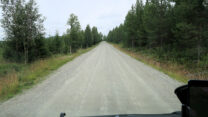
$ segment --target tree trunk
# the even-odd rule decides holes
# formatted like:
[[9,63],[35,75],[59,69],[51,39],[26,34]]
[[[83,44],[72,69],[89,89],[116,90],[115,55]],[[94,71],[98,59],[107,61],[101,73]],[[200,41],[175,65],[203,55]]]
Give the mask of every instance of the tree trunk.
[[26,42],[24,42],[24,63],[27,64],[28,58],[28,54],[26,44]]
[[201,63],[200,62],[201,50],[201,46],[202,32],[202,26],[200,25],[199,38],[197,46],[197,64]]
[[197,49],[197,64],[201,63],[200,62],[200,46],[198,42]]
[[134,40],[132,38],[132,48],[134,48]]
[[19,40],[15,39],[16,43],[16,51],[20,50],[19,49],[18,45],[18,41]]
[[70,44],[70,54],[72,54],[72,49]]
[[163,37],[160,35],[162,34],[159,35],[160,41],[160,48],[162,51],[163,45]]

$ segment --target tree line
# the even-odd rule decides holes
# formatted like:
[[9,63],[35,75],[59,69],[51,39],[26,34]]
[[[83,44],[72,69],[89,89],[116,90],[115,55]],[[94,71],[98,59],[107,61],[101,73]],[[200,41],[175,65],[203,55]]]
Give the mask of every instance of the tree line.
[[206,68],[208,67],[208,2],[205,0],[146,0],[145,5],[141,0],[137,0],[136,4],[133,5],[131,9],[126,16],[124,23],[110,31],[106,39],[108,41],[116,43],[122,43],[126,47],[130,47],[141,51],[147,53],[149,53],[155,56],[160,60],[164,60],[173,61],[182,64],[187,63],[198,66]]
[[45,35],[43,23],[45,19],[43,17],[38,11],[38,6],[34,0],[30,0],[27,2],[24,0],[1,0],[2,12],[2,18],[1,20],[2,26],[6,35],[3,42],[3,56],[6,60],[10,61],[19,62],[23,62],[26,64],[34,61],[40,59],[50,56],[54,54],[70,54],[75,52],[81,48],[87,48],[100,42],[103,37],[102,33],[99,33],[96,27],[91,28],[88,24],[85,30],[82,30],[77,16],[75,14],[71,14],[67,24],[70,27],[66,31],[66,33],[60,36],[57,31],[56,36],[45,37]]

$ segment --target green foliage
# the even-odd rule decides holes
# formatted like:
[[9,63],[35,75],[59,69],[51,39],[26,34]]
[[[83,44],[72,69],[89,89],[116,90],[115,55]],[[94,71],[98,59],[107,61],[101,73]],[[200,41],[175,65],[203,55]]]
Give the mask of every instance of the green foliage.
[[4,63],[1,63],[0,68],[0,79],[5,76],[13,72],[17,72],[21,71],[24,65],[20,64],[12,63],[8,64]]
[[[46,44],[46,39],[42,38],[39,38],[34,41],[36,41],[35,44],[36,42],[35,49],[36,47],[35,52],[37,54],[35,54],[38,58],[35,59],[40,59],[45,58],[51,55],[50,54],[50,53],[48,48]],[[33,58],[32,56],[31,58]]]
[[165,60],[170,61],[177,62],[181,64],[185,64],[188,66],[192,65],[192,67],[208,67],[206,63],[207,59],[208,47],[208,6],[205,2],[205,0],[174,0],[171,2],[168,0],[148,0],[144,6],[141,0],[137,0],[136,4],[132,6],[125,19],[124,24],[117,27],[110,31],[106,39],[108,41],[116,43],[122,43],[125,47],[129,47],[139,49],[140,51],[144,51],[155,56],[159,60]]
[[89,25],[88,24],[85,30],[85,37],[84,35],[85,41],[85,47],[90,47],[91,46],[93,42],[91,29]]
[[64,44],[63,46],[64,42],[63,44],[63,39],[59,37],[59,36],[58,32],[57,32],[54,38],[54,47],[53,45],[55,52],[54,50],[54,54],[60,53],[64,53],[63,52]]
[[[2,22],[2,26],[6,32],[5,43],[0,43],[1,51],[3,50],[3,54],[1,54],[5,60],[13,62],[23,63],[24,62],[25,64],[30,63],[36,60],[45,58],[53,54],[66,54],[75,52],[79,49],[85,47],[89,47],[96,44],[102,40],[102,34],[98,32],[97,28],[93,27],[92,33],[90,26],[87,27],[87,31],[82,31],[78,18],[75,14],[71,14],[69,19],[67,23],[70,27],[66,32],[66,34],[59,36],[58,31],[55,36],[51,36],[47,38],[44,38],[44,33],[43,20],[42,16],[38,13],[38,9],[37,5],[34,0],[29,0],[27,3],[23,0],[18,0],[14,1],[8,0],[2,0],[1,2],[3,6],[2,8],[3,10],[2,15],[3,17]],[[89,35],[87,39],[86,35]]]
[[92,27],[94,28],[92,30],[88,24],[85,30],[86,31],[81,30],[81,27],[77,16],[73,14],[71,14],[69,19],[67,23],[70,27],[70,29],[67,29],[67,34],[63,37],[65,38],[65,42],[66,50],[69,50],[70,53],[75,52],[76,52],[77,49],[85,47],[86,48],[96,44],[102,40],[102,34],[100,33],[98,33],[98,31],[96,27]]
[[79,47],[79,42],[80,44],[79,39],[80,41],[79,36],[81,29],[80,24],[78,20],[78,17],[76,15],[72,14],[71,14],[69,19],[67,23],[69,25],[70,25],[71,28],[67,30],[69,31],[66,33],[68,33],[70,38],[69,39],[70,53],[75,52],[76,52],[76,51]]
[[[23,0],[10,1],[4,0],[5,1],[1,1],[2,5],[2,11],[3,9],[2,15],[3,17],[2,22],[2,26],[4,29],[6,33],[6,38],[4,56],[5,59],[13,61],[22,62],[24,61],[25,64],[29,62],[33,61],[37,58],[43,57],[42,56],[37,56],[36,53],[38,48],[36,48],[36,44],[39,43],[39,48],[45,49],[41,47],[40,46],[45,44],[40,44],[42,42],[44,42],[40,39],[43,38],[43,21],[44,21],[41,15],[41,14],[38,13],[38,9],[37,5],[34,0],[28,0],[30,1],[26,2]],[[39,40],[40,42],[37,41]]]
[[20,93],[23,89],[27,89],[32,87],[32,86],[45,79],[45,77],[53,71],[57,69],[64,64],[72,60],[78,56],[84,53],[89,51],[95,47],[94,45],[93,47],[85,49],[81,49],[77,51],[77,52],[70,55],[57,55],[47,58],[43,60],[39,60],[30,64],[24,65],[26,64],[22,64],[10,63],[0,64],[0,89],[1,87],[0,94],[0,101],[13,97],[15,94]]
[[99,38],[98,32],[96,27],[93,27],[92,30],[92,43],[93,45],[97,43],[98,42],[98,38]]
[[132,6],[132,8],[128,13],[126,17],[126,19],[124,23],[126,33],[128,37],[127,41],[126,42],[127,44],[126,45],[130,46],[131,44],[132,48],[135,46],[135,43],[137,39],[137,32],[134,30],[137,29],[136,20],[133,19],[136,19],[136,11],[134,6]]
[[79,32],[79,38],[78,36],[79,41],[79,45],[81,49],[82,49],[85,44],[84,33],[83,29],[82,31]]
[[[70,27],[66,32],[66,33],[60,36],[57,32],[55,36],[44,37],[44,33],[43,20],[42,15],[38,13],[38,9],[37,5],[34,0],[30,0],[27,2],[24,0],[1,0],[2,6],[2,26],[6,32],[5,41],[0,41],[0,99],[3,97],[9,98],[20,91],[23,88],[29,87],[42,79],[40,78],[48,74],[52,71],[56,69],[60,66],[73,59],[77,56],[93,48],[88,48],[100,42],[103,38],[102,33],[99,33],[96,27],[93,27],[92,32],[89,24],[85,31],[81,29],[81,27],[78,18],[75,14],[71,14],[69,19],[67,23]],[[89,49],[82,50],[83,47],[87,48]]]
[[125,43],[128,43],[125,41],[128,41],[126,32],[125,32],[124,28],[125,28],[123,24],[119,25],[121,26],[115,28],[111,31],[109,32],[108,37],[104,37],[107,39],[104,39],[112,42],[118,43],[122,41],[125,45],[125,46],[129,45]]
[[170,9],[170,3],[169,3],[165,0],[161,0],[160,2],[158,1],[151,2],[147,4],[144,8],[143,20],[144,24],[144,28],[146,32],[147,42],[149,48],[158,47],[159,47],[162,49],[166,41],[168,41],[168,35],[170,32],[167,14],[167,10]]

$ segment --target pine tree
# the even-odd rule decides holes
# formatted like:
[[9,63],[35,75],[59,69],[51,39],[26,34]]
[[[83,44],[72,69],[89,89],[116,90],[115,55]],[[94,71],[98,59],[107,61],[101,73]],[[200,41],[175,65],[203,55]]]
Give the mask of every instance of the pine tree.
[[92,30],[92,40],[93,40],[92,44],[95,45],[97,42],[98,44],[99,38],[99,36],[98,31],[96,27],[93,27]]
[[131,10],[129,11],[124,22],[125,28],[127,35],[128,38],[130,38],[125,41],[126,42],[125,46],[126,44],[129,48],[131,45],[132,49],[134,47],[137,40],[136,35],[137,35],[136,30],[137,28],[135,24],[136,24],[136,13],[135,6],[132,6]]
[[63,51],[63,50],[64,44],[63,46],[63,41],[60,37],[57,31],[56,34],[54,38],[54,46],[55,54],[62,53]]
[[86,48],[90,47],[92,44],[92,35],[90,25],[87,25],[86,29],[85,30],[85,38],[84,36],[85,40],[85,44]]

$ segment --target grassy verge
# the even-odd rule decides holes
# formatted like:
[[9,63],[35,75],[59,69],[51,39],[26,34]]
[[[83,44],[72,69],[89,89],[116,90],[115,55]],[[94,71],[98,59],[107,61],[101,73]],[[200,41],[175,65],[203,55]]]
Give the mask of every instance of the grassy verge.
[[93,49],[95,46],[92,47],[87,49],[81,49],[77,52],[73,54],[69,55],[54,55],[54,56],[43,60],[39,60],[33,63],[27,65],[14,63],[10,63],[3,61],[0,62],[0,101],[3,101],[8,99],[19,93],[25,89],[31,88],[31,87],[45,79],[45,75],[46,76],[66,63],[73,60],[75,58],[80,55]]
[[[196,79],[196,70],[195,72],[192,70],[187,69],[185,66],[174,63],[168,62],[160,62],[156,59],[150,55],[145,54],[141,52],[137,51],[127,48],[123,48],[122,45],[118,44],[112,44],[114,47],[129,55],[142,62],[166,74],[172,78],[184,83],[186,83],[191,79]],[[202,76],[198,79],[204,80],[206,76]]]

